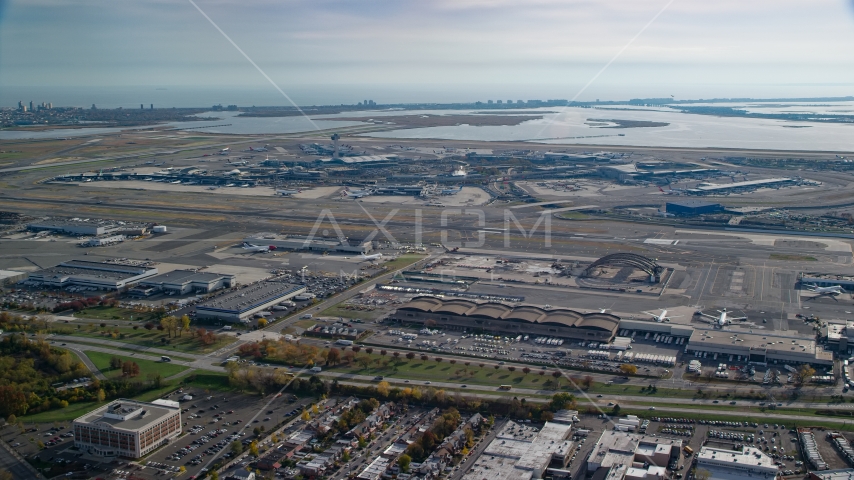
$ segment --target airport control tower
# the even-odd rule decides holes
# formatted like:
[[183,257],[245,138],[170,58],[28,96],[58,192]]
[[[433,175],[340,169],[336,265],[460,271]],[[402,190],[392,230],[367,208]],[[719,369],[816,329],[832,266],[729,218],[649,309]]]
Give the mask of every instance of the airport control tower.
[[333,141],[334,150],[333,154],[333,158],[335,159],[339,158],[339,145],[338,140],[339,142],[340,136],[336,133],[331,136],[331,140]]

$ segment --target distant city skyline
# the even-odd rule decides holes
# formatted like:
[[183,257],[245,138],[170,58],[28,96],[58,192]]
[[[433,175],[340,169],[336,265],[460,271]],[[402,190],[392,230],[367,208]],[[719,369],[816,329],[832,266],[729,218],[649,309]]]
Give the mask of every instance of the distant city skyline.
[[[571,98],[669,2],[665,0],[607,1],[577,1],[441,0],[430,2],[379,1],[364,3],[337,1],[252,2],[197,0],[197,4],[297,103],[355,103],[366,97],[381,102],[417,101],[419,87],[424,89],[424,101],[485,101],[490,99]],[[854,2],[847,0],[715,1],[675,0],[578,99],[584,101],[672,95],[686,99],[725,96],[779,97],[786,96],[837,96],[854,94]],[[65,87],[164,88],[253,91],[252,103],[287,105],[286,101],[188,1],[127,3],[74,0],[33,0],[0,2],[0,89],[13,89],[2,97],[2,106],[14,106],[18,100],[59,101],[44,97],[6,99],[17,87],[45,89],[46,93]],[[127,104],[151,103],[154,99],[139,98]]]

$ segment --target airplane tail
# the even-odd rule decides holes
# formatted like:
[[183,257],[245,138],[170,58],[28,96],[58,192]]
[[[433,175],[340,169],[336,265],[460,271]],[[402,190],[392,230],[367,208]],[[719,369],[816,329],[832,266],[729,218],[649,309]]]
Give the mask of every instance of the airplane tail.
[[658,188],[660,192],[664,193],[664,190],[659,186]]

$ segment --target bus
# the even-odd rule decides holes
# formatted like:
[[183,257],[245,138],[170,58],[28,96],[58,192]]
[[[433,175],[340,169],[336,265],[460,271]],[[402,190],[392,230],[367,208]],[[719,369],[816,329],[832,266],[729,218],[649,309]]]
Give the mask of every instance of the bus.
[[511,390],[512,386],[510,385],[500,385],[499,388],[499,390]]
[[167,356],[161,356],[161,361],[164,362],[171,362],[171,358]]

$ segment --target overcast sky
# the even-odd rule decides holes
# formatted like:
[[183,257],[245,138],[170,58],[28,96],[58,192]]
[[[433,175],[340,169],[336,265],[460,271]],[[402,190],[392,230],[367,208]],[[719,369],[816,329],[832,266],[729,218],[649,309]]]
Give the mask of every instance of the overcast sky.
[[[438,89],[463,85],[493,91],[500,85],[542,86],[544,92],[571,98],[665,6],[670,0],[368,0],[364,1],[312,0],[196,0],[199,6],[283,89],[328,85],[426,85]],[[767,87],[774,94],[854,94],[854,0],[674,0],[663,12],[579,98],[589,100],[607,92],[625,93],[624,98],[669,89],[695,98],[727,92],[755,95]],[[167,86],[271,88],[268,83],[187,0],[0,0],[0,86]]]

